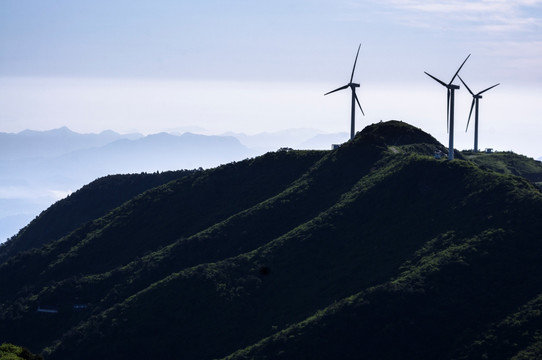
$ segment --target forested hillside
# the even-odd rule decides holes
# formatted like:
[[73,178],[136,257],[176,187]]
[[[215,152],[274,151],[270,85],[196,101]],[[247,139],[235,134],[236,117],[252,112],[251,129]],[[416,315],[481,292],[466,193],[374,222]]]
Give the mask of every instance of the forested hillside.
[[56,240],[74,230],[88,221],[98,218],[144,191],[157,186],[193,173],[195,170],[181,170],[150,174],[145,173],[124,175],[112,175],[100,178],[83,187],[66,198],[54,204],[11,239],[0,247],[0,261],[18,252],[41,246],[49,242]]
[[542,189],[542,162],[528,157],[510,152],[480,153],[475,154],[471,152],[464,152],[465,157],[483,168],[490,169],[501,173],[521,176],[536,184],[540,188]]
[[481,166],[458,153],[455,161],[434,159],[435,150],[446,151],[433,137],[403,122],[391,121],[369,126],[335,151],[305,151],[285,150],[203,171],[176,173],[145,180],[148,186],[133,188],[133,193],[108,199],[125,186],[111,187],[114,179],[104,178],[48,209],[0,251],[0,340],[24,346],[48,359],[217,359],[360,359],[527,359],[542,356],[542,194],[529,180]]

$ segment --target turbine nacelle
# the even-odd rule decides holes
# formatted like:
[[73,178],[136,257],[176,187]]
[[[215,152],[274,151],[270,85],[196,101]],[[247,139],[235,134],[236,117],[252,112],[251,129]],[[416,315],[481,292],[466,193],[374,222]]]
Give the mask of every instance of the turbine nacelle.
[[461,81],[467,89],[473,98],[466,127],[465,132],[467,132],[469,127],[470,121],[472,114],[474,108],[475,110],[475,122],[474,147],[474,151],[477,152],[478,150],[478,124],[479,102],[478,100],[482,98],[481,94],[501,84],[498,83],[481,91],[476,94],[472,91],[460,76],[459,77]]
[[467,85],[460,76],[458,76],[460,80],[464,85],[472,96],[476,99],[477,97],[478,99],[482,98],[481,94],[501,84],[499,83],[498,83],[481,91],[476,94],[473,93],[473,92]]
[[363,115],[365,115],[355,91],[356,88],[360,87],[360,84],[353,82],[353,78],[361,45],[361,43],[358,48],[351,75],[350,82],[345,85],[329,92],[325,93],[324,96],[345,89],[350,88],[352,92],[352,97],[351,120],[351,139],[353,139],[355,132],[355,104],[357,104],[361,111]]
[[454,85],[453,82],[458,75],[461,69],[470,56],[469,54],[458,69],[454,75],[449,83],[445,83],[445,82],[426,72],[424,73],[443,86],[447,88],[447,129],[449,136],[448,159],[452,161],[454,157],[453,148],[453,141],[454,119],[454,92],[460,88],[458,85]]

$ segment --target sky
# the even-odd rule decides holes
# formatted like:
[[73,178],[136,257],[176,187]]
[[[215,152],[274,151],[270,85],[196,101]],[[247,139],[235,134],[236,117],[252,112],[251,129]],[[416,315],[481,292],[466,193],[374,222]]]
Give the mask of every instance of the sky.
[[[350,92],[344,91],[322,96],[327,92],[348,83],[357,49],[362,44],[353,81],[362,84],[357,93],[366,116],[356,113],[356,129],[383,120],[395,119],[405,121],[431,134],[444,144],[448,144],[446,120],[446,89],[423,73],[427,72],[448,83],[464,59],[471,55],[459,74],[475,93],[500,82],[497,87],[485,93],[480,101],[480,147],[520,153],[537,158],[542,156],[542,129],[542,0],[495,0],[475,1],[453,0],[302,0],[290,1],[206,0],[198,1],[176,0],[0,0],[0,132],[18,132],[26,129],[45,130],[66,126],[77,132],[98,132],[108,129],[123,133],[132,132],[190,131],[207,134],[234,132],[250,134],[296,128],[315,128],[325,132],[350,132]],[[473,147],[473,125],[465,132],[472,97],[456,78],[461,88],[456,94],[455,148],[468,149]]]

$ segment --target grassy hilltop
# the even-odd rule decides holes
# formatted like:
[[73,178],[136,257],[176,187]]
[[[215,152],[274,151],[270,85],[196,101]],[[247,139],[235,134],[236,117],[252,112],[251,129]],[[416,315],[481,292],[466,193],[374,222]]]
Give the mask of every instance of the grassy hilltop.
[[[150,175],[147,179],[132,177],[133,191],[112,201],[110,197],[123,189],[129,176],[100,179],[46,211],[0,249],[0,338],[43,354],[46,359],[116,359],[120,358],[251,359],[362,359],[524,359],[542,357],[542,195],[527,174],[537,173],[537,163],[527,170],[512,162],[523,158],[510,153],[511,159],[457,153],[457,161],[435,160],[434,149],[445,150],[433,137],[403,122],[391,121],[368,126],[351,141],[334,151],[279,151],[208,170]],[[98,212],[88,203],[103,204]],[[71,217],[78,221],[60,221]]]

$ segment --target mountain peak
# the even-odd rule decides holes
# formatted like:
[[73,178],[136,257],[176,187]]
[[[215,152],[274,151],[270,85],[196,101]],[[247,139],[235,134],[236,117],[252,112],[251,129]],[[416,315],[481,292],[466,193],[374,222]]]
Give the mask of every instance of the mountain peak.
[[55,129],[54,129],[50,131],[61,133],[73,133],[72,129],[71,131],[67,126],[62,126],[62,127]]
[[[371,142],[386,147],[394,152],[401,151],[412,152],[424,155],[434,155],[436,150],[446,153],[448,149],[434,138],[434,137],[420,129],[405,122],[397,120],[391,120],[387,121],[382,121],[367,126],[355,137],[354,142]],[[455,151],[457,158],[463,159],[463,156],[457,151]]]
[[58,136],[75,135],[79,135],[78,133],[74,132],[64,125],[63,127],[58,128],[54,129],[41,131],[37,130],[33,130],[27,129],[18,133],[18,135],[31,136]]
[[388,146],[393,146],[412,145],[422,143],[437,145],[441,145],[435,138],[420,129],[409,124],[398,120],[391,120],[384,122],[382,121],[368,126],[363,129],[362,133],[367,134],[371,134],[382,138]]

